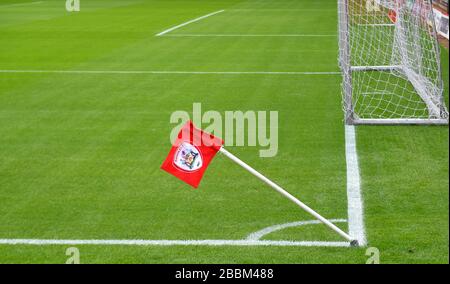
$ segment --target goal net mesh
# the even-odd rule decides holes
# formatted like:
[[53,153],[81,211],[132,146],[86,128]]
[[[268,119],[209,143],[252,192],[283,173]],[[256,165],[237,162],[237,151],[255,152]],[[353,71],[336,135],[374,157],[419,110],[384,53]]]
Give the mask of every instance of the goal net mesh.
[[433,19],[433,13],[431,4],[429,0],[339,0],[339,45],[340,49],[339,64],[343,73],[343,80],[342,87],[344,112],[355,119],[448,119],[448,113],[443,101],[443,85],[440,70],[440,54]]

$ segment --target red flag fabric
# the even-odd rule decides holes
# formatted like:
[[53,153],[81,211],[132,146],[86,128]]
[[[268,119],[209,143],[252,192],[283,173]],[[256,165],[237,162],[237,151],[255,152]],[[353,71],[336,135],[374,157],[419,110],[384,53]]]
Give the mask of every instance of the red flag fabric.
[[395,24],[397,20],[397,14],[395,10],[389,10],[388,15],[389,18],[392,22],[393,23]]
[[171,174],[195,188],[197,188],[207,167],[223,144],[223,140],[201,130],[196,128],[191,121],[188,121],[182,128],[167,157],[160,168]]

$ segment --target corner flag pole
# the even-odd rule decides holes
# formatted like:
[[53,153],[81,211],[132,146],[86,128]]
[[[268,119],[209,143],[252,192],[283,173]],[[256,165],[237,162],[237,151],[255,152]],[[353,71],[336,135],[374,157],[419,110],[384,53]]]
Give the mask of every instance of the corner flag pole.
[[350,242],[354,246],[358,245],[357,240],[356,240],[336,226],[328,220],[322,216],[305,204],[285,190],[254,169],[238,158],[229,152],[222,146],[219,151],[220,152],[233,161],[245,169],[277,191],[300,207],[307,212],[323,223],[331,229]]

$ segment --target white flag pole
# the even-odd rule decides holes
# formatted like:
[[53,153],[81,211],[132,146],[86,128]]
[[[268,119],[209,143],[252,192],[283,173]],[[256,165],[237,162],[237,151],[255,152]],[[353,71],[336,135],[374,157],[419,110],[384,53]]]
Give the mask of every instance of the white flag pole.
[[285,190],[254,169],[238,158],[229,152],[222,146],[219,151],[220,152],[233,161],[248,171],[261,180],[290,200],[307,212],[326,225],[340,235],[350,242],[354,246],[358,245],[357,241],[332,223],[295,197]]

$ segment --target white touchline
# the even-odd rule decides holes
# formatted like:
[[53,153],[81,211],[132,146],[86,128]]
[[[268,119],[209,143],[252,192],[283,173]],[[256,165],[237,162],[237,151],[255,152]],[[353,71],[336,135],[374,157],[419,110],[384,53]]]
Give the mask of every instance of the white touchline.
[[[76,239],[0,239],[0,245],[36,245],[40,246],[49,245],[122,245],[145,246],[226,246],[308,246],[331,247],[350,247],[350,242],[332,241],[292,241],[282,240],[278,241],[274,240],[261,240],[262,237],[273,232],[287,228],[312,224],[320,224],[319,220],[311,220],[307,221],[300,221],[270,226],[249,235],[246,239],[240,240],[226,240],[216,239],[194,240],[153,240],[133,239],[129,240],[121,239],[112,240],[98,239],[83,239],[85,240]],[[329,221],[336,223],[346,222],[346,219],[333,219]]]
[[37,245],[41,246],[46,245],[120,245],[143,246],[224,246],[308,246],[331,247],[348,247],[351,245],[347,242],[319,241],[287,241],[251,240],[170,240],[94,240],[96,239],[88,240],[71,240],[35,239],[0,239],[0,245]]
[[31,5],[43,3],[43,1],[38,1],[36,2],[22,3],[10,4],[4,5],[0,5],[0,8],[12,7],[19,6]]
[[301,71],[237,71],[151,71],[141,70],[143,71],[135,70],[0,70],[0,73],[40,73],[47,74],[45,73],[66,74],[166,74],[209,75],[209,74],[216,75],[339,75],[342,73],[331,71],[327,72]]
[[348,210],[348,219],[349,235],[357,239],[360,246],[365,246],[367,243],[365,232],[363,216],[363,205],[361,193],[360,175],[356,145],[355,126],[351,125],[345,125],[345,147],[346,155],[347,177],[347,188]]
[[226,10],[220,10],[215,12],[214,12],[197,18],[181,24],[168,29],[156,34],[156,36],[161,36],[170,32],[174,30],[187,25],[201,20],[214,15],[224,12]]
[[337,37],[337,35],[327,34],[168,34],[170,35],[166,35],[166,37]]

